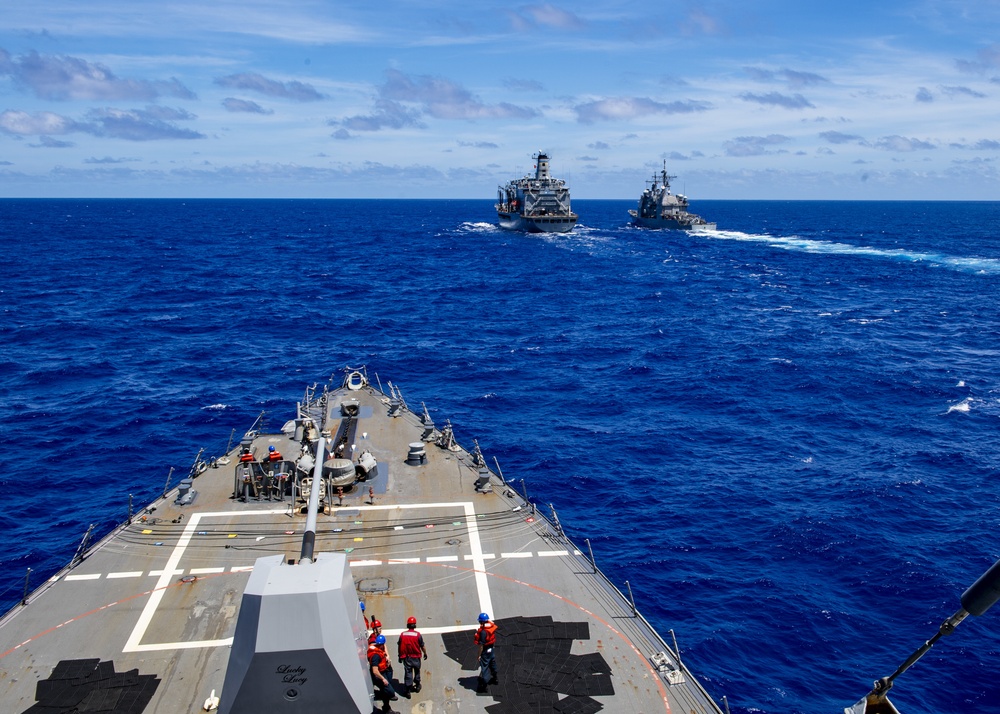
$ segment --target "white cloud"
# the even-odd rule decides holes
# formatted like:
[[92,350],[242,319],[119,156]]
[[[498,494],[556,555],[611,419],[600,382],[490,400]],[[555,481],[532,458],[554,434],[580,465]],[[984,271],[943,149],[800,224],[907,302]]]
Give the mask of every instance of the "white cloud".
[[646,97],[610,97],[576,105],[573,109],[579,122],[587,124],[599,121],[625,121],[650,115],[665,114],[686,114],[707,111],[712,107],[707,101],[683,100],[663,103]]
[[305,102],[316,101],[326,98],[326,96],[317,91],[312,85],[294,80],[283,82],[267,78],[257,73],[247,72],[220,77],[215,79],[215,84],[228,88],[238,89],[257,92],[266,96]]
[[69,56],[42,55],[33,50],[16,58],[9,55],[6,50],[0,49],[0,75],[9,75],[16,85],[28,90],[43,99],[63,100],[150,100],[162,96],[172,96],[177,98],[192,99],[196,96],[177,79],[158,81],[120,78],[104,65]]

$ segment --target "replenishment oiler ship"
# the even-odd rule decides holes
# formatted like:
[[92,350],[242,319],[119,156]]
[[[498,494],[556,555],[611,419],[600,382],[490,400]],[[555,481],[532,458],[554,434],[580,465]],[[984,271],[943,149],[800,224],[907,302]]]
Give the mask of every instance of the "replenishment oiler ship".
[[[374,710],[429,714],[433,712],[719,714],[723,711],[683,662],[672,630],[667,641],[643,618],[628,589],[620,590],[597,567],[588,543],[571,542],[551,505],[544,512],[494,463],[492,468],[474,440],[472,450],[461,445],[449,422],[434,423],[426,407],[414,411],[395,384],[371,384],[366,368],[350,369],[324,386],[311,385],[280,428],[267,431],[263,413],[232,449],[212,459],[196,458],[189,475],[93,545],[85,538],[71,562],[25,598],[0,620],[3,711],[38,714],[98,712],[161,714],[215,710],[229,714],[367,714]],[[962,609],[943,623],[940,632],[848,712],[896,712],[885,695],[893,679],[970,613],[980,615],[1000,597],[1000,561],[962,595]],[[421,634],[426,652],[418,677],[408,683],[396,655],[401,633]],[[480,669],[478,633],[493,627],[495,670]],[[372,685],[378,678],[392,683],[393,691]]]
[[716,223],[710,223],[698,215],[688,212],[689,201],[685,195],[671,193],[670,180],[677,177],[668,175],[664,163],[663,167],[659,175],[655,174],[647,187],[639,198],[638,207],[628,211],[635,225],[646,228],[703,231],[716,230]]
[[533,156],[535,163],[535,175],[513,180],[498,189],[498,197],[496,207],[499,223],[502,228],[536,233],[553,232],[562,233],[571,231],[579,218],[571,209],[570,193],[564,180],[553,178],[549,171],[549,156],[541,151]]

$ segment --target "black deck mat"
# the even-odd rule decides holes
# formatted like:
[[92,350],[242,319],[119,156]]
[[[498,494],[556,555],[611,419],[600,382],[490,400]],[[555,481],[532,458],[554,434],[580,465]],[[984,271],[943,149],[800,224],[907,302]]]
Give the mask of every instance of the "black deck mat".
[[[575,655],[570,652],[574,641],[589,639],[589,622],[554,622],[550,616],[505,618],[498,620],[496,655],[499,684],[488,686],[488,694],[497,702],[484,708],[491,714],[596,714],[604,705],[591,697],[613,695],[614,691],[610,666],[600,653]],[[478,672],[477,650],[471,632],[443,633],[446,655],[461,666],[462,670]],[[462,681],[475,682],[477,678],[467,678]]]
[[63,660],[54,667],[48,679],[36,683],[36,702],[22,714],[77,714],[111,712],[118,714],[142,714],[161,681],[154,675],[142,675],[135,669],[124,672],[116,672],[113,661],[92,660]]

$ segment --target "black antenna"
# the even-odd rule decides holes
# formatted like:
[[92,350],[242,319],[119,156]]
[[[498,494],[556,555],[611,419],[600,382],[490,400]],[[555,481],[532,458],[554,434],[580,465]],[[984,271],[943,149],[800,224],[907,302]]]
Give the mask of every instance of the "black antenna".
[[[871,692],[854,707],[856,711],[866,712],[895,711],[886,708],[888,691],[893,685],[894,680],[916,662],[943,636],[951,635],[957,626],[970,614],[980,616],[1000,599],[1000,560],[998,560],[961,595],[961,608],[942,623],[937,633],[909,656],[892,675],[877,680]],[[866,708],[857,708],[864,701]]]

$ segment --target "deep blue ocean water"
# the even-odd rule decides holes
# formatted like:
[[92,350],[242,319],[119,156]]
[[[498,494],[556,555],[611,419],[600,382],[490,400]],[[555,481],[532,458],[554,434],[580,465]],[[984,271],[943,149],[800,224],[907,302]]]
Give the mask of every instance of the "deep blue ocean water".
[[[0,240],[6,264],[0,284],[0,417],[7,465],[2,474],[0,598],[4,610],[18,602],[28,566],[36,586],[70,559],[90,522],[101,536],[127,515],[129,493],[137,509],[161,494],[171,465],[178,480],[202,447],[215,456],[265,408],[278,426],[291,415],[304,387],[351,364],[398,385],[412,407],[424,400],[438,424],[450,418],[461,444],[473,439],[544,508],[551,503],[576,543],[590,538],[599,564],[618,585],[629,580],[641,612],[664,634],[675,629],[684,659],[717,700],[726,694],[734,713],[840,712],[892,671],[960,606],[959,595],[1000,556],[997,434],[1000,418],[1000,203],[701,201],[692,207],[722,228],[713,235],[628,228],[625,201],[573,201],[581,224],[569,235],[543,237],[499,231],[490,201],[0,200]],[[971,617],[898,680],[891,699],[905,712],[1000,712],[1000,613]]]

